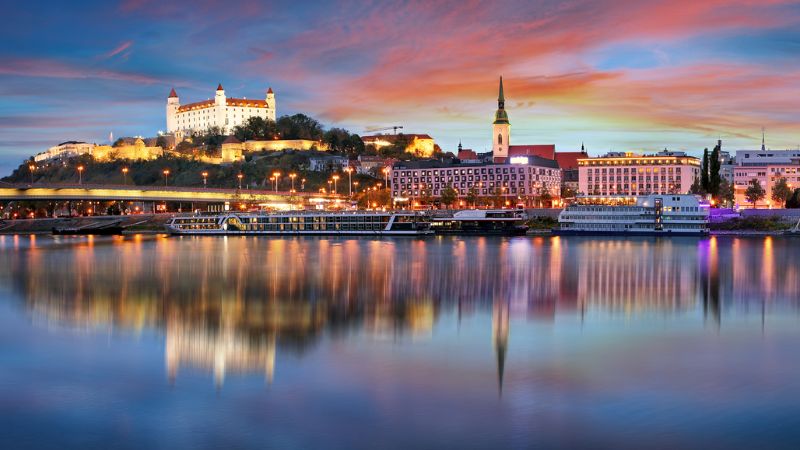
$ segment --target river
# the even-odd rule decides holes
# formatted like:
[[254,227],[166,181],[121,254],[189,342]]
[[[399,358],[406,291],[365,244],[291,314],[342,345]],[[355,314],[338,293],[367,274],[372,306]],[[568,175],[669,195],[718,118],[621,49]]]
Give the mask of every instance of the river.
[[800,239],[772,237],[648,238],[520,237],[512,238],[363,238],[174,237],[137,235],[121,237],[0,236],[0,444],[5,448],[519,448],[544,447],[641,448],[799,448],[800,437]]

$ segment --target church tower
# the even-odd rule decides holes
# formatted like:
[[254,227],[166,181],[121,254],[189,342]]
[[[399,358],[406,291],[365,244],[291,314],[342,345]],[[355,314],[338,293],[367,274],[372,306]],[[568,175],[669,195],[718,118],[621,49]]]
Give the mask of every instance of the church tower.
[[[214,116],[215,116],[213,124],[221,128],[224,134],[229,132],[228,122],[227,103],[224,89],[220,82],[215,92],[214,105]],[[213,125],[210,122],[209,125]]]
[[501,75],[500,80],[498,102],[498,108],[495,114],[495,118],[492,129],[493,149],[493,158],[495,162],[506,162],[508,157],[508,153],[510,142],[510,124],[507,113],[504,108],[504,100],[503,81]]
[[174,133],[178,129],[177,122],[177,114],[180,104],[178,96],[174,88],[172,88],[170,92],[169,96],[167,100],[166,111],[166,117],[167,133]]

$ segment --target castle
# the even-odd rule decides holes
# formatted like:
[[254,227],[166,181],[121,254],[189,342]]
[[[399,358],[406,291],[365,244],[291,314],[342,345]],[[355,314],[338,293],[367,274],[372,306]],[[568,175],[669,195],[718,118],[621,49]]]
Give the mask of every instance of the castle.
[[276,111],[275,96],[272,89],[268,88],[265,100],[250,100],[243,98],[227,98],[223,86],[219,84],[216,91],[214,99],[181,105],[177,93],[173,87],[167,100],[166,109],[167,132],[174,134],[179,139],[185,136],[203,132],[210,127],[219,127],[223,134],[230,134],[235,127],[244,123],[251,117],[261,117],[272,121],[276,121]]

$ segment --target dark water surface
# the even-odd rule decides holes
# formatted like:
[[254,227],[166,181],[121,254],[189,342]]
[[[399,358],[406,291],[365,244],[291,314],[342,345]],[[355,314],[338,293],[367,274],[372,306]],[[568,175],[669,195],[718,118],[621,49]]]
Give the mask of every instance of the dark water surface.
[[0,448],[520,448],[545,447],[640,448],[800,448],[800,238],[617,239],[565,237],[387,239],[126,237],[122,238],[0,236]]

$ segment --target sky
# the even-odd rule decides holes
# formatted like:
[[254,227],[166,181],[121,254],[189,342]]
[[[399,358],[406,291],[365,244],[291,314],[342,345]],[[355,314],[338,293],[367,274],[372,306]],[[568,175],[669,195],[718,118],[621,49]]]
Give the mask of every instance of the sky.
[[0,35],[0,173],[7,173],[27,156],[69,139],[103,143],[113,136],[152,135],[165,128],[165,102],[171,88],[176,88],[182,104],[212,98],[217,84],[222,82],[228,96],[262,98],[268,86],[275,90],[278,115],[305,113],[330,126],[341,126],[363,135],[368,128],[402,125],[407,133],[429,133],[446,152],[459,143],[481,152],[491,148],[491,123],[496,106],[498,77],[503,76],[513,144],[555,144],[558,151],[576,151],[583,142],[592,156],[612,151],[652,152],[665,148],[698,154],[722,137],[724,149],[760,148],[762,126],[769,149],[798,148],[800,134],[800,2],[775,0],[652,0],[378,1],[243,1],[85,0],[72,2],[32,0],[6,3]]

